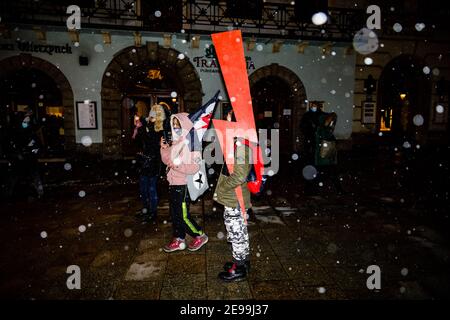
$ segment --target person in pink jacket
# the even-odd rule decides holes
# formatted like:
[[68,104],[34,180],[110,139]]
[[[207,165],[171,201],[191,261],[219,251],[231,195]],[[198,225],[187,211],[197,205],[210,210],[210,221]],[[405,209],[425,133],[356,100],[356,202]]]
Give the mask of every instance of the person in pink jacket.
[[192,242],[188,245],[188,250],[193,251],[199,250],[202,246],[208,242],[208,237],[190,215],[189,210],[190,197],[188,192],[187,183],[187,176],[199,172],[200,152],[191,152],[188,143],[187,136],[193,125],[187,113],[179,113],[171,116],[170,120],[171,126],[173,143],[170,145],[161,137],[161,158],[163,163],[167,165],[167,179],[169,183],[169,204],[173,230],[173,240],[163,248],[165,252],[171,252],[186,249],[185,237],[187,232],[193,238]]

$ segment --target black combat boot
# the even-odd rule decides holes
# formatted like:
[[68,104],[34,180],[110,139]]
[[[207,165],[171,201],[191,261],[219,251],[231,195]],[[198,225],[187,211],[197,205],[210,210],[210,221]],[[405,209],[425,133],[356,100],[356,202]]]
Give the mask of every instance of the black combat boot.
[[[230,269],[232,267],[233,263],[234,262],[226,262],[223,267],[224,271],[226,271]],[[249,273],[250,271],[250,261],[246,260],[245,262],[246,272]]]
[[218,275],[220,279],[226,282],[230,282],[241,281],[246,279],[247,273],[246,266],[244,265],[239,266],[235,263],[231,263],[231,267],[226,271],[222,272]]

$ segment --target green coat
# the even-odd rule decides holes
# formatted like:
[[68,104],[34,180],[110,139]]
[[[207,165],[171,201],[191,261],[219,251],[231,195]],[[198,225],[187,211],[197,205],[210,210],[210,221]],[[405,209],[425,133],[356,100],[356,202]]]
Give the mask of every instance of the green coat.
[[241,143],[236,149],[234,161],[235,161],[234,166],[233,173],[228,176],[221,173],[218,180],[213,199],[217,202],[225,206],[235,208],[238,206],[238,200],[235,191],[235,187],[241,186],[246,209],[251,208],[250,193],[247,186],[247,178],[251,169],[250,156],[251,151],[249,147]]
[[319,125],[317,128],[315,136],[315,165],[318,166],[337,165],[337,158],[336,139],[333,134],[336,117],[332,124],[328,124],[330,118],[328,117],[333,117],[333,113],[329,114],[325,113],[319,116]]

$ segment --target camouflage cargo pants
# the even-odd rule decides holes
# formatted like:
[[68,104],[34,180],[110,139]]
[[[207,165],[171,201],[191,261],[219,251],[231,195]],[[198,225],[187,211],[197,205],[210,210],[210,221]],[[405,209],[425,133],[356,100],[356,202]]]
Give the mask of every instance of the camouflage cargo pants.
[[245,223],[243,214],[239,208],[233,208],[225,206],[224,215],[224,222],[226,227],[227,233],[227,241],[232,244],[232,251],[233,259],[237,263],[242,263],[249,258],[249,237],[247,228],[247,224]]

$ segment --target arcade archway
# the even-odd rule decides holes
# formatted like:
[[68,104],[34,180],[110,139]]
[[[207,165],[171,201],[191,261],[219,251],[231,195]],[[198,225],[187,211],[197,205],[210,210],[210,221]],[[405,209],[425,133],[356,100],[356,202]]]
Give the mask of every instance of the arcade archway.
[[276,64],[272,64],[257,70],[250,75],[249,79],[257,127],[268,129],[279,129],[280,135],[280,152],[287,153],[300,149],[301,145],[301,140],[299,128],[299,123],[302,116],[306,110],[306,91],[302,82],[295,73],[285,67]]
[[40,129],[39,133],[43,144],[41,156],[48,157],[57,157],[64,156],[66,151],[75,150],[74,105],[73,92],[67,79],[59,69],[48,61],[26,54],[23,54],[0,60],[0,92],[1,121],[3,130],[11,129],[13,119],[28,109],[33,111],[33,117]]
[[194,67],[186,56],[171,48],[160,47],[157,42],[148,42],[146,46],[136,47],[132,46],[124,49],[118,53],[105,70],[102,82],[102,93],[103,145],[103,155],[107,158],[118,158],[133,154],[134,150],[131,140],[131,134],[135,115],[147,115],[152,104],[163,102],[178,112],[184,111],[189,112],[201,105],[203,94],[200,79]]
[[[383,132],[384,136],[390,137],[395,141],[400,141],[404,139],[415,139],[423,142],[429,121],[429,110],[431,90],[431,85],[423,71],[424,64],[416,58],[410,55],[402,55],[395,58],[386,65],[383,70],[379,80],[377,120],[377,130]],[[422,123],[422,125],[416,125]]]

